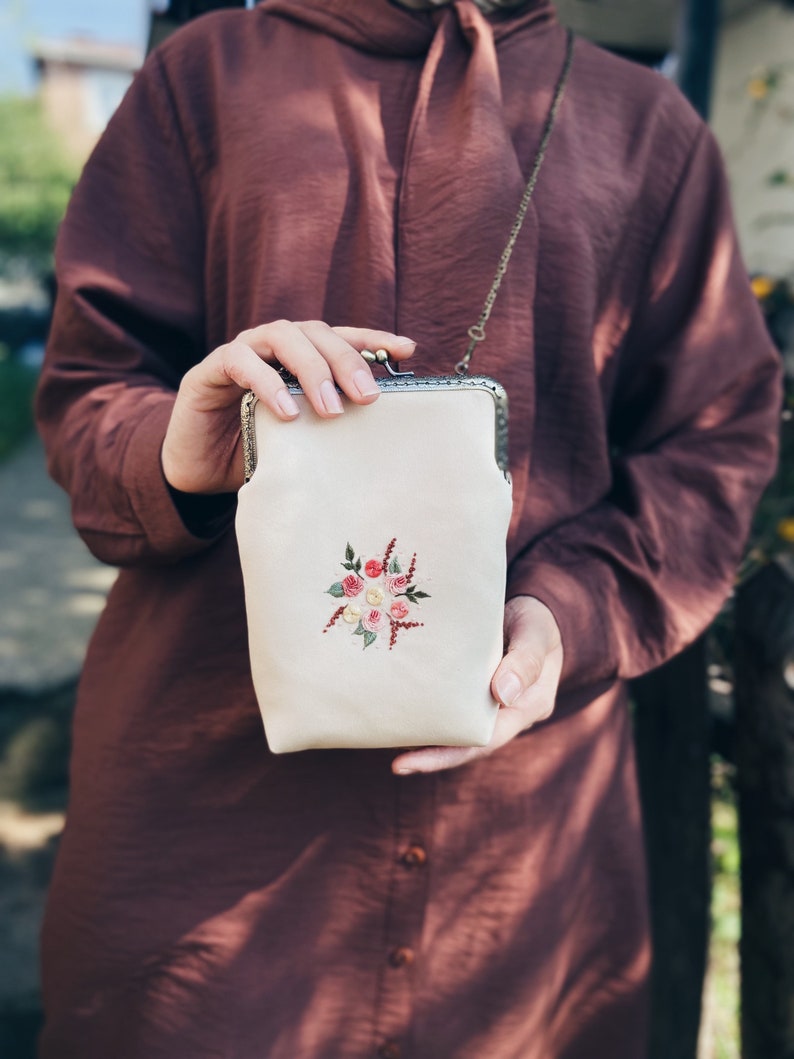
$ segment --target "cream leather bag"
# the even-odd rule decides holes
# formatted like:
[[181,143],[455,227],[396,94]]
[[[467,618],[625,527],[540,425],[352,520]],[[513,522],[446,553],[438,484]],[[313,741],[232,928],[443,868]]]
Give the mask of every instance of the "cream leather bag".
[[382,395],[369,407],[347,403],[344,415],[332,421],[318,417],[297,387],[290,387],[302,409],[299,419],[284,423],[253,398],[248,399],[246,433],[262,456],[239,494],[236,527],[245,586],[252,674],[270,748],[277,753],[310,748],[488,744],[498,710],[488,687],[502,654],[506,535],[511,513],[511,485],[505,472],[506,412],[504,391],[490,379],[469,377],[457,379],[389,379],[381,383]]
[[529,181],[478,323],[469,330],[470,343],[453,376],[420,379],[394,372],[385,355],[363,354],[385,363],[393,377],[382,382],[379,400],[365,407],[348,403],[344,415],[331,421],[318,417],[296,385],[289,386],[302,411],[294,422],[281,422],[250,393],[243,399],[242,424],[247,479],[239,493],[236,527],[245,588],[252,676],[270,747],[274,753],[319,748],[489,744],[498,710],[489,688],[503,651],[503,614],[506,574],[505,547],[512,502],[507,465],[507,403],[503,389],[491,378],[466,375],[472,354],[480,342],[535,186],[571,68],[574,38],[569,34],[566,56]]

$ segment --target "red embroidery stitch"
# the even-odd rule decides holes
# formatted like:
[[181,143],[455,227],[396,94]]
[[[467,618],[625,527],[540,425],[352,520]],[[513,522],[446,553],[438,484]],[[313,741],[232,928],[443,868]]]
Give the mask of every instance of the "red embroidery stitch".
[[334,613],[329,621],[323,630],[323,633],[327,633],[330,628],[336,623],[343,613],[345,608],[340,606]]

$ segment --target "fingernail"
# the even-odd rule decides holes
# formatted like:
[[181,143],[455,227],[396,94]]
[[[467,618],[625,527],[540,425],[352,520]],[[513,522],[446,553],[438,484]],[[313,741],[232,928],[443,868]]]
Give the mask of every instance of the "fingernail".
[[398,350],[403,350],[412,349],[416,346],[416,342],[413,340],[404,336],[398,336],[396,340],[393,344],[393,349]]
[[396,770],[398,775],[404,776],[416,774],[416,772],[419,770],[407,768],[400,768]]
[[285,388],[276,394],[276,403],[281,411],[286,415],[292,417],[299,414],[299,408],[297,403],[289,392]]
[[508,671],[500,676],[496,682],[496,689],[499,700],[506,706],[510,706],[518,697],[522,690],[521,682],[515,673]]
[[358,370],[353,377],[353,381],[359,393],[363,398],[380,394],[380,389],[370,373],[363,370]]
[[343,410],[342,402],[334,385],[328,378],[322,382],[320,389],[320,394],[323,405],[327,413],[334,415],[341,414]]

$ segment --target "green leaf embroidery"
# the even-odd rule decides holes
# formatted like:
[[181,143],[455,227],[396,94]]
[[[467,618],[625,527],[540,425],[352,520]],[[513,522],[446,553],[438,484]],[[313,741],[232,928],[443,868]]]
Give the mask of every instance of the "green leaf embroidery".
[[364,631],[364,649],[365,649],[376,641],[377,637],[376,633],[369,631]]
[[363,625],[360,620],[357,627],[354,631],[354,635],[364,635],[365,631]]
[[422,591],[415,591],[411,594],[417,599],[422,599],[431,598],[430,594]]
[[344,592],[343,587],[341,582],[336,582],[327,590],[327,594],[331,595],[335,598],[341,598],[344,596]]
[[398,559],[396,557],[391,560],[389,567],[389,572],[393,574],[398,574],[402,572]]
[[356,573],[360,573],[362,567],[362,563],[361,558],[357,559],[353,568],[354,569]]
[[355,558],[355,554],[351,544],[348,541],[346,548],[345,557],[348,562],[352,562]]
[[352,572],[355,568],[353,564],[349,562],[344,562],[343,564],[342,562],[343,568],[344,568]]

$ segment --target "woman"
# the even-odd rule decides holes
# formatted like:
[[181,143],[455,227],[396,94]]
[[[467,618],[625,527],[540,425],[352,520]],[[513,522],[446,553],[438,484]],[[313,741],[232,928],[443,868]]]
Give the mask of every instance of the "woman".
[[537,190],[475,366],[503,382],[510,396],[515,509],[508,545],[507,651],[493,684],[502,707],[494,743],[486,749],[268,754],[251,686],[239,563],[231,524],[242,473],[236,415],[242,389],[250,385],[285,420],[295,415],[273,363],[296,372],[321,416],[343,415],[332,379],[354,403],[376,399],[371,373],[357,351],[379,344],[423,374],[450,371],[480,310],[533,160],[567,44],[548,0],[498,6],[461,0],[428,12],[387,0],[265,0],[255,11],[224,11],[190,24],[148,60],[87,166],[59,238],[59,297],[38,404],[54,477],[71,492],[76,525],[97,556],[123,568],[89,650],[75,721],[71,803],[44,930],[45,1059],[446,1057],[504,1059],[638,1059],[644,1054],[649,947],[639,814],[623,679],[658,665],[703,630],[729,588],[754,503],[774,464],[779,372],[738,255],[721,163],[712,136],[674,89],[659,77],[577,41],[567,92]]

